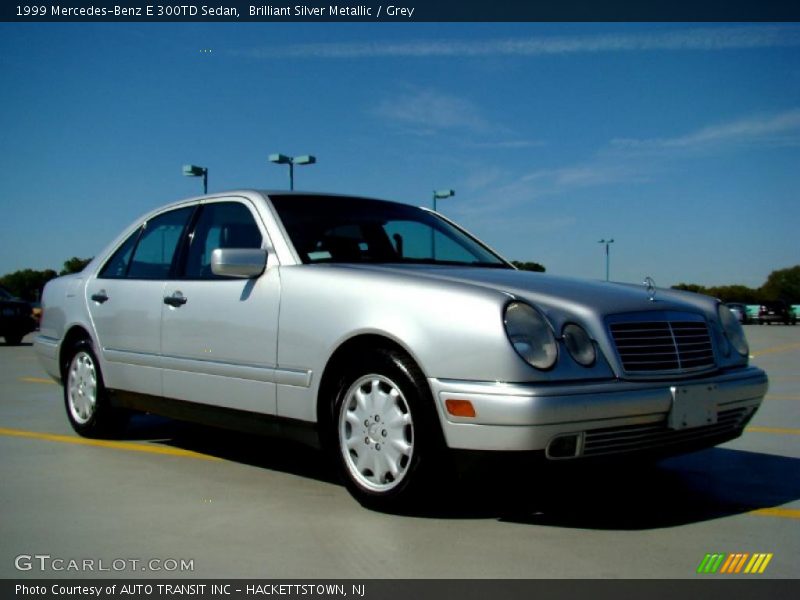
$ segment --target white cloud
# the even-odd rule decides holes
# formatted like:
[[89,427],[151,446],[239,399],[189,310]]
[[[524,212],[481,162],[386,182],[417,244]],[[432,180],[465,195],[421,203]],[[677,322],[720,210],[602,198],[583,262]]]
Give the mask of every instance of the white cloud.
[[584,164],[560,168],[535,171],[520,178],[520,182],[526,182],[536,186],[543,192],[550,193],[579,188],[596,186],[624,182],[643,181],[642,176],[631,167],[626,165],[597,163],[595,164]]
[[418,134],[431,134],[445,130],[465,130],[478,133],[487,132],[493,129],[474,104],[465,99],[428,90],[421,90],[408,93],[395,95],[382,101],[373,111],[375,115],[388,119],[406,127]]
[[484,167],[477,169],[472,169],[462,184],[467,189],[471,191],[484,189],[494,185],[498,182],[502,182],[509,175],[506,171],[497,167]]
[[611,144],[614,148],[633,150],[652,150],[685,149],[727,143],[797,143],[800,139],[800,109],[792,109],[781,113],[744,118],[726,123],[704,127],[684,135],[667,138],[637,139],[614,139]]
[[292,58],[355,59],[393,57],[408,58],[520,56],[533,56],[609,52],[642,51],[666,51],[685,50],[700,51],[800,46],[800,27],[795,24],[747,25],[699,28],[647,33],[627,33],[573,36],[552,36],[544,35],[535,37],[479,41],[469,40],[410,41],[406,42],[317,43],[234,51],[236,55],[265,59]]
[[497,141],[475,142],[471,142],[467,144],[469,147],[479,149],[487,149],[510,150],[546,146],[545,142],[540,140],[499,140]]

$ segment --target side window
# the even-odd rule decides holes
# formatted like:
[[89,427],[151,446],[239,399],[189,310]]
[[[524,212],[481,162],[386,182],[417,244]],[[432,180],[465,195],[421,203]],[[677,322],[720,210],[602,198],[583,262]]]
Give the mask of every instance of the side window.
[[168,279],[174,254],[187,221],[194,210],[193,205],[159,215],[144,224],[142,233],[133,255],[128,271],[127,277],[139,279]]
[[191,279],[216,279],[211,270],[211,253],[218,248],[260,248],[262,244],[262,235],[251,213],[246,206],[238,202],[218,202],[204,205],[193,232],[186,262],[185,277]]
[[99,278],[112,279],[124,278],[126,276],[131,257],[142,228],[139,228],[132,233],[105,264],[98,276]]

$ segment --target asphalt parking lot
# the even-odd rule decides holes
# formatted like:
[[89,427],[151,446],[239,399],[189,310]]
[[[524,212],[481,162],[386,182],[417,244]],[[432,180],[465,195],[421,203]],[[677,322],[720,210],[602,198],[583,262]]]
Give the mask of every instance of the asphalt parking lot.
[[[429,514],[389,515],[363,509],[333,477],[318,452],[292,443],[227,434],[149,417],[137,417],[124,441],[94,442],[76,437],[63,414],[62,389],[46,378],[29,346],[0,346],[0,578],[82,577],[415,578],[796,578],[800,535],[800,326],[746,326],[754,363],[768,371],[771,391],[743,437],[714,449],[664,461],[648,468],[604,468],[543,477],[536,472],[513,472],[507,486],[469,484]],[[762,574],[697,574],[698,567],[708,553],[773,554]],[[72,570],[69,561],[88,562],[93,569]]]

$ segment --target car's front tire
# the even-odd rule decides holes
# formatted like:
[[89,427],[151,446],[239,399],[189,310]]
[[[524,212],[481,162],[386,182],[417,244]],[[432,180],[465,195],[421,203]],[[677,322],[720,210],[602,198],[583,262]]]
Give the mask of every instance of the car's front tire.
[[395,351],[379,350],[358,357],[358,364],[352,364],[339,380],[330,424],[336,447],[329,449],[336,454],[339,470],[350,493],[363,505],[380,510],[406,510],[432,493],[434,484],[447,478],[448,470],[443,466],[444,446],[436,412],[433,406],[426,380],[416,365],[407,356]]
[[7,345],[12,346],[20,345],[23,337],[22,335],[14,335],[10,334],[4,336]]
[[72,347],[65,362],[64,379],[64,396],[67,415],[73,429],[82,436],[93,438],[116,437],[124,428],[128,419],[128,411],[111,406],[98,360],[89,341],[81,340]]

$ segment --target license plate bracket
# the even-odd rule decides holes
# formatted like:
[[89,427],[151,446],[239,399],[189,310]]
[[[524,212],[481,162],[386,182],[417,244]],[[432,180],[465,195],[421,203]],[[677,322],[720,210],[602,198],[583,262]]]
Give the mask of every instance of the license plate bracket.
[[670,388],[672,400],[671,408],[668,417],[668,428],[675,430],[688,429],[717,423],[717,399],[719,392],[717,384],[704,384],[702,385],[674,386]]

